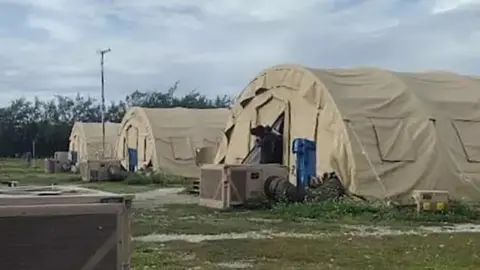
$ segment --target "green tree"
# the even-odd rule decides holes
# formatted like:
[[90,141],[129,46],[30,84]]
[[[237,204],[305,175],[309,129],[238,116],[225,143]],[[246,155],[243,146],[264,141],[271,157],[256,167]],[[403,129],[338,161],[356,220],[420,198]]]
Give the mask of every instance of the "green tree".
[[[32,142],[35,141],[36,149],[36,155],[40,157],[52,156],[55,151],[67,150],[70,131],[75,121],[96,122],[101,122],[101,105],[96,99],[78,94],[73,98],[58,95],[52,99],[43,101],[36,98],[32,102],[22,98],[11,101],[9,105],[0,109],[0,156],[5,157],[19,155],[32,150]],[[185,95],[181,96],[176,95],[179,84],[178,80],[166,91],[141,91],[137,90],[125,97],[124,101],[112,102],[106,107],[106,121],[120,123],[128,107],[135,106],[153,108],[170,108],[174,107],[197,108],[226,108],[231,106],[233,99],[227,96],[218,96],[212,99],[194,89]]]

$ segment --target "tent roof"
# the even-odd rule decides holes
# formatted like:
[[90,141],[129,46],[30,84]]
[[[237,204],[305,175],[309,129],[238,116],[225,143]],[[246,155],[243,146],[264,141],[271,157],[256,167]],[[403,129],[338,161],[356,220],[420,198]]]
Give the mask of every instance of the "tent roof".
[[[93,141],[102,139],[102,123],[94,122],[75,122],[71,132],[70,139],[72,139],[72,136],[76,134],[82,134],[82,135],[86,141]],[[121,125],[118,123],[105,122],[105,134],[106,138],[110,138],[115,141],[118,136],[120,129]]]
[[150,127],[155,138],[159,138],[164,137],[161,130],[170,129],[189,130],[193,132],[199,131],[194,127],[215,127],[224,128],[229,111],[230,110],[222,108],[214,109],[193,109],[177,107],[175,108],[152,108],[130,107],[122,121],[122,127],[124,127],[130,118],[140,115],[144,117],[147,121],[146,125]]
[[[422,106],[425,113],[433,118],[440,115],[451,118],[457,118],[480,119],[480,110],[471,110],[475,107],[480,109],[480,77],[461,75],[446,71],[433,71],[417,73],[396,72],[370,67],[364,67],[344,69],[315,69],[294,65],[280,65],[265,70],[251,82],[247,88],[243,90],[233,111],[241,110],[240,104],[254,97],[256,91],[264,85],[268,84],[267,80],[282,80],[279,76],[284,76],[284,80],[289,80],[288,76],[296,76],[300,78],[304,75],[309,75],[311,87],[300,87],[305,89],[302,94],[312,105],[321,107],[325,99],[318,90],[318,86],[326,90],[332,97],[336,105],[344,118],[357,117],[367,117],[377,115],[381,110],[385,110],[390,117],[406,117],[410,113]],[[405,101],[409,99],[416,100],[406,105]]]

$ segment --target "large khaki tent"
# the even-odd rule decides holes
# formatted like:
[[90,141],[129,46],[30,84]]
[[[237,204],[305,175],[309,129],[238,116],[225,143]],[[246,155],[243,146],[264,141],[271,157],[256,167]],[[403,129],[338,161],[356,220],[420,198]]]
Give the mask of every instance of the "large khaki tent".
[[[370,68],[342,69],[313,69],[297,66],[284,65],[270,68],[261,73],[243,90],[231,111],[224,137],[215,159],[215,163],[240,163],[255,143],[248,129],[258,124],[271,124],[282,116],[284,123],[283,136],[286,149],[283,159],[286,165],[293,166],[295,160],[291,150],[292,139],[305,138],[316,141],[317,174],[334,170],[338,172],[346,189],[352,193],[379,198],[406,201],[413,189],[447,190],[455,199],[480,200],[480,79],[446,72],[402,73]],[[295,175],[290,175],[291,182],[295,183]]]
[[121,158],[123,166],[131,170],[151,165],[154,170],[159,170],[186,177],[198,177],[199,170],[195,162],[195,149],[207,146],[216,147],[221,139],[228,115],[228,109],[196,109],[176,108],[160,109],[132,107],[127,112],[122,121],[122,127],[117,149],[117,156]]
[[[91,160],[100,159],[102,154],[102,146],[103,142],[102,135],[102,123],[84,122],[76,122],[72,129],[69,140],[69,152],[77,152],[77,160],[81,162]],[[104,157],[108,159],[110,158],[114,158],[116,154],[115,148],[117,144],[118,135],[121,125],[117,123],[105,122],[105,153]]]

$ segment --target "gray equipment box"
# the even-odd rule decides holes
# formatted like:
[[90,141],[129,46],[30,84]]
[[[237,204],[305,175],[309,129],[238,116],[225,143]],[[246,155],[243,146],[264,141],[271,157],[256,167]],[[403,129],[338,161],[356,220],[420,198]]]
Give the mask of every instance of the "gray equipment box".
[[80,174],[83,181],[90,182],[103,181],[107,181],[111,180],[110,169],[113,168],[120,168],[120,160],[87,160],[89,161],[79,163]]
[[124,270],[130,269],[131,244],[130,225],[130,206],[133,198],[116,194],[71,186],[65,186],[59,187],[25,187],[5,188],[0,190],[0,228],[2,232],[0,235],[1,251],[0,269],[45,270],[81,270],[85,269],[105,270],[109,269]]

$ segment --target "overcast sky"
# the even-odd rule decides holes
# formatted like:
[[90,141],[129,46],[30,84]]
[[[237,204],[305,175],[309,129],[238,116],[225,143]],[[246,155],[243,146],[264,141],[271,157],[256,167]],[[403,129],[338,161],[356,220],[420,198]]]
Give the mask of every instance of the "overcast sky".
[[23,96],[49,98],[56,94],[73,95],[77,93],[98,97],[100,85],[98,49],[109,47],[113,50],[106,57],[106,86],[107,100],[117,100],[136,89],[144,90],[165,89],[177,80],[181,81],[181,89],[185,92],[194,88],[209,95],[222,94],[237,94],[261,70],[272,65],[287,63],[296,63],[312,67],[332,67],[375,66],[397,70],[416,71],[428,69],[445,69],[461,73],[480,74],[480,0],[214,0],[0,0],[0,105],[6,105],[11,99]]

